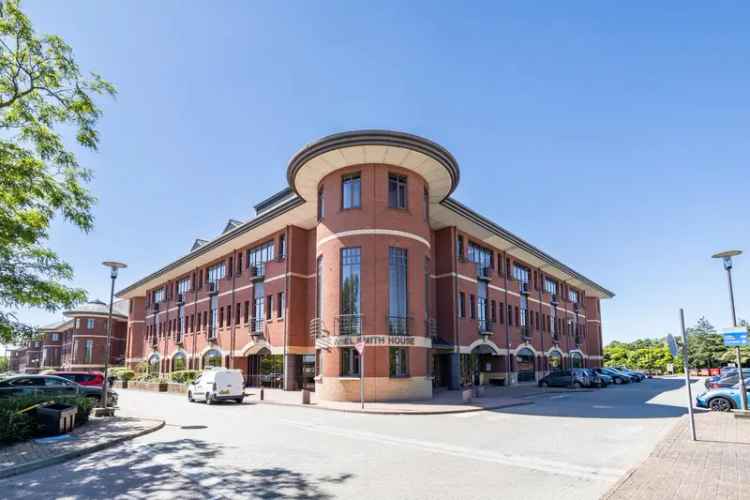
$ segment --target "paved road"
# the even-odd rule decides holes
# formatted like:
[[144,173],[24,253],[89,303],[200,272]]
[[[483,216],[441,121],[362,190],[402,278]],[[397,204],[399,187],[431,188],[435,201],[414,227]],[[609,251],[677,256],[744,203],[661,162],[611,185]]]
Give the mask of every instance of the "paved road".
[[535,404],[502,410],[452,415],[418,416],[357,415],[292,407],[247,404],[208,406],[188,403],[183,396],[120,390],[120,404],[126,414],[165,418],[168,425],[161,431],[82,459],[0,482],[3,497],[68,498],[398,498],[451,499],[455,498],[598,499],[625,471],[641,462],[684,411],[684,387],[680,380],[654,380],[585,393],[548,394],[534,397]]

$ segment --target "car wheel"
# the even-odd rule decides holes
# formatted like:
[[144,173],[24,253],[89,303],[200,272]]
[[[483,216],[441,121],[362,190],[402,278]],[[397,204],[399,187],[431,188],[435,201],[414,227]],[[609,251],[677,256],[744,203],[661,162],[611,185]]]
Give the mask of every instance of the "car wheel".
[[194,402],[194,397],[193,399],[192,393],[193,392],[189,391],[187,397],[189,402]]
[[573,383],[573,387],[576,389],[580,389],[582,388],[582,384],[578,381],[577,381]]
[[205,398],[205,402],[207,405],[211,405],[215,402],[213,399],[213,395],[210,393],[206,393]]
[[711,399],[708,403],[709,408],[713,411],[722,411],[724,412],[732,410],[733,406],[732,402],[728,399],[723,397],[718,397]]
[[549,383],[546,381],[541,381],[539,384],[540,387],[545,388],[549,386]]
[[242,404],[244,399],[244,397],[238,397],[240,398],[236,398],[235,400],[237,404]]
[[618,378],[616,378],[615,377],[614,382],[616,385],[622,384],[622,379]]

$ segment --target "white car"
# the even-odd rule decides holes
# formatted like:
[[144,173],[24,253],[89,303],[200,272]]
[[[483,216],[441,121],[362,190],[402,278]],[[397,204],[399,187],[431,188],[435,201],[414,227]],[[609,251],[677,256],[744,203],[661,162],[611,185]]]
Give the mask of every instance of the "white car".
[[201,375],[188,386],[188,400],[192,402],[199,400],[209,404],[224,400],[232,400],[242,404],[244,397],[244,379],[241,371],[236,369],[214,368],[204,370]]

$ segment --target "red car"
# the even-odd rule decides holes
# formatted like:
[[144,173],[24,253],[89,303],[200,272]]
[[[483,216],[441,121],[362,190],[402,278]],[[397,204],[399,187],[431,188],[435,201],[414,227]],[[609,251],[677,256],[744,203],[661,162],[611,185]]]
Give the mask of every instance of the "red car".
[[101,387],[104,379],[103,373],[94,371],[90,372],[80,371],[69,371],[67,372],[60,371],[49,373],[50,375],[54,375],[65,378],[84,386],[96,386]]

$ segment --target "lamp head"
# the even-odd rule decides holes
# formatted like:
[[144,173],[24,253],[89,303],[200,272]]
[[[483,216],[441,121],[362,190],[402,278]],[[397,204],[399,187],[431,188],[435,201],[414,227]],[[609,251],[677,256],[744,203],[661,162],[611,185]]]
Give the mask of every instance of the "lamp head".
[[101,264],[103,265],[110,268],[111,270],[111,274],[112,278],[116,278],[118,273],[119,268],[126,268],[127,266],[126,264],[121,262],[115,261],[105,261]]
[[732,257],[740,255],[743,252],[739,250],[729,250],[713,254],[712,258],[722,259],[723,263],[725,269],[728,270],[732,269]]

